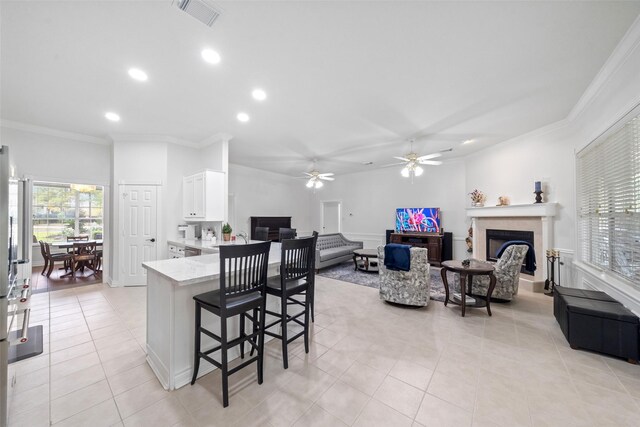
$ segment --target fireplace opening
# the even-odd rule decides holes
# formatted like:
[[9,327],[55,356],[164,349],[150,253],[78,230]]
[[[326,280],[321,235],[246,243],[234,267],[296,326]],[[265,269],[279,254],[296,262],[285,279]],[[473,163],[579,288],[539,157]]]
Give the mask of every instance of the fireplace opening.
[[[486,259],[490,261],[497,261],[496,255],[504,243],[514,240],[524,241],[530,243],[535,249],[534,242],[534,233],[531,231],[507,230],[486,229]],[[521,273],[532,275],[534,275],[534,271],[531,271],[526,268],[526,264],[523,262],[521,269]]]

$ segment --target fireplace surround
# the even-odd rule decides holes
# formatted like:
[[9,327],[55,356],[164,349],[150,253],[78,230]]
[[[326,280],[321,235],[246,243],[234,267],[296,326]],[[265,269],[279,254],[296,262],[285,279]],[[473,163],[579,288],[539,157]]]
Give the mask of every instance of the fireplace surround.
[[[535,250],[534,231],[514,230],[486,229],[486,249],[485,256],[488,261],[497,261],[497,253],[505,242],[516,240],[523,241],[531,244]],[[523,262],[521,269],[521,273],[532,275],[534,275],[535,271],[531,271],[526,268],[526,263]]]

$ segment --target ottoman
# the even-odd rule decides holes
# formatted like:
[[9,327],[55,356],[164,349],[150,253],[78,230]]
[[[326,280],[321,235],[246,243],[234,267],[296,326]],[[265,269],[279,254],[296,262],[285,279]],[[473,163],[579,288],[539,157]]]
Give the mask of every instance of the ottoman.
[[554,287],[554,315],[563,333],[567,339],[569,339],[568,322],[568,315],[565,298],[566,296],[581,298],[612,302],[618,302],[605,293],[600,291],[588,290],[558,286]]
[[607,354],[626,359],[632,363],[637,363],[639,356],[639,327],[640,323],[638,317],[620,303],[572,296],[562,296],[566,304],[567,320],[567,331],[565,335],[571,347],[575,349],[579,348]]

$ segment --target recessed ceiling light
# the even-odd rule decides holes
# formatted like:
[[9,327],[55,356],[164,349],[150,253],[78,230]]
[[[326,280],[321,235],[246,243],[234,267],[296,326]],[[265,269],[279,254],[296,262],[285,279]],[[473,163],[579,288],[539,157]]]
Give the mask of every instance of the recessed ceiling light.
[[237,114],[237,119],[241,122],[248,122],[249,120],[249,115],[243,112],[241,112]]
[[473,139],[469,139],[465,141],[464,140],[463,144],[470,144],[474,142],[474,140]]
[[203,60],[211,64],[218,64],[221,60],[219,53],[211,49],[203,49],[201,53]]
[[111,121],[116,122],[120,121],[120,116],[116,113],[112,112],[108,112],[106,113],[105,114],[105,118]]
[[361,163],[364,165],[368,165],[366,166],[371,165],[374,163],[371,161],[365,161]]
[[265,91],[261,89],[257,88],[252,91],[252,95],[255,100],[261,101],[265,100],[267,96]]
[[142,81],[146,81],[148,78],[147,74],[142,70],[137,68],[132,68],[128,70],[128,72],[129,76],[135,80]]

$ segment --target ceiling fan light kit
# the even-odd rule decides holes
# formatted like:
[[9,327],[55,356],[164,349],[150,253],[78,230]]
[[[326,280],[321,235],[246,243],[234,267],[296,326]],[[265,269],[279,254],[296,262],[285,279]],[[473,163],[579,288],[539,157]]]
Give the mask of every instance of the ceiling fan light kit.
[[439,165],[443,162],[431,160],[432,159],[443,156],[441,153],[436,153],[420,156],[413,151],[413,140],[410,140],[411,146],[411,152],[403,157],[393,157],[406,163],[401,171],[401,175],[406,178],[411,178],[412,182],[414,177],[420,176],[424,173],[424,169],[419,165]]
[[310,172],[304,174],[309,178],[306,184],[307,189],[308,188],[318,189],[324,186],[322,180],[332,181],[336,178],[333,178],[334,173],[321,173],[315,169]]

